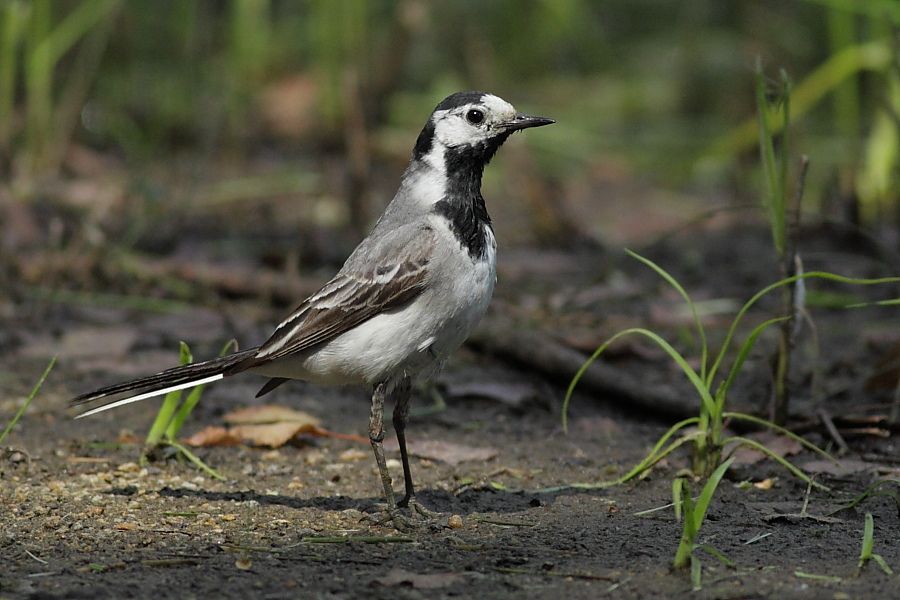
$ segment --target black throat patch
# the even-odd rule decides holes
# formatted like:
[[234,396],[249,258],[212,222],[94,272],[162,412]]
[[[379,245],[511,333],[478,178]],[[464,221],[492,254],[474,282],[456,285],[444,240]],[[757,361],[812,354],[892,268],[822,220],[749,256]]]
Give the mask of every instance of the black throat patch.
[[454,235],[473,260],[484,259],[487,253],[486,229],[491,229],[491,222],[481,190],[482,177],[484,168],[510,134],[502,134],[498,136],[475,145],[449,148],[445,151],[444,158],[446,173],[446,188],[444,198],[434,205],[433,211],[447,219]]

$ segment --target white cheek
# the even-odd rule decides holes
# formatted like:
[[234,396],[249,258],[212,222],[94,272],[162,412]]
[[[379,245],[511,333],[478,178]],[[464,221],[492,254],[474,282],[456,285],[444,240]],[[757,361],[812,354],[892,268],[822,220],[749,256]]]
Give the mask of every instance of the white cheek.
[[443,120],[437,124],[436,131],[436,136],[443,146],[448,147],[453,147],[465,144],[473,144],[488,138],[488,133],[484,129],[477,127],[471,125],[458,118],[449,118]]

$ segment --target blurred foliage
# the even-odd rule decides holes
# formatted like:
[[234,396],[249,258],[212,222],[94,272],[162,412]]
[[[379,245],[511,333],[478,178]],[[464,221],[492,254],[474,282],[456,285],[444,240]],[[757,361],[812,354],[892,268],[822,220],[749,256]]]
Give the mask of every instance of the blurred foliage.
[[795,83],[791,112],[793,151],[811,154],[809,196],[812,204],[829,196],[859,205],[857,212],[867,223],[900,223],[897,184],[900,159],[900,68],[898,34],[900,3],[890,0],[691,0],[684,2],[641,0],[430,1],[426,0],[0,0],[0,171],[25,184],[60,174],[71,142],[118,157],[132,167],[170,159],[173,152],[188,151],[199,157],[246,157],[271,147],[331,149],[350,155],[350,169],[365,181],[370,155],[404,157],[426,113],[443,95],[460,88],[488,89],[559,121],[558,126],[525,142],[540,148],[538,168],[553,182],[584,176],[610,164],[623,166],[634,178],[714,194],[724,190],[737,201],[757,195],[761,179],[756,155],[754,66],[759,57],[769,74],[783,69]]

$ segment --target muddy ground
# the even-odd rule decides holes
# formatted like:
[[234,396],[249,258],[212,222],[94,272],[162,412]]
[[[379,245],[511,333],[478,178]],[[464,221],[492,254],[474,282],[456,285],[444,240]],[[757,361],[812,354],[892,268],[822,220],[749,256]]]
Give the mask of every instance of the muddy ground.
[[[53,353],[61,360],[26,415],[6,441],[0,465],[0,598],[204,598],[208,597],[313,598],[541,598],[566,596],[572,598],[900,598],[900,514],[891,497],[870,498],[853,509],[834,512],[877,480],[900,475],[895,429],[878,419],[889,411],[890,392],[865,383],[897,338],[897,316],[887,309],[862,313],[815,309],[822,350],[813,357],[801,351],[794,378],[799,393],[793,419],[814,442],[835,448],[812,414],[807,392],[813,363],[824,379],[823,406],[832,416],[861,415],[876,419],[871,426],[844,426],[849,448],[839,469],[828,469],[807,452],[788,455],[833,492],[814,491],[770,461],[755,462],[733,469],[720,487],[699,537],[736,563],[730,569],[702,551],[703,589],[693,593],[689,574],[670,569],[681,529],[670,509],[636,514],[671,502],[671,477],[687,464],[684,456],[673,456],[641,480],[603,490],[545,489],[611,479],[639,461],[673,419],[596,390],[575,396],[569,433],[562,433],[559,412],[566,377],[464,347],[437,383],[447,408],[436,410],[430,390],[418,390],[409,435],[412,442],[431,440],[484,450],[490,458],[449,464],[441,455],[412,460],[422,503],[453,518],[454,525],[403,534],[365,519],[381,495],[368,444],[342,438],[303,436],[280,448],[200,447],[195,452],[226,476],[220,482],[174,459],[138,466],[140,444],[158,405],[150,401],[74,422],[66,399],[93,386],[171,366],[179,338],[191,341],[198,356],[211,356],[231,334],[251,344],[261,338],[280,310],[248,310],[246,302],[186,303],[153,310],[79,301],[19,299],[4,305],[0,415],[12,415]],[[675,297],[631,260],[597,249],[571,254],[533,251],[503,255],[498,299],[489,320],[516,314],[519,327],[538,327],[582,350],[624,325],[647,325],[683,342],[686,322]],[[743,298],[771,277],[759,262],[740,258],[766,252],[766,230],[731,229],[708,234],[705,249],[692,234],[646,248],[703,298]],[[365,391],[291,384],[258,401],[252,398],[262,382],[247,376],[210,388],[187,427],[187,434],[220,421],[227,411],[264,402],[290,406],[316,415],[328,431],[365,436],[369,405]],[[693,402],[676,369],[655,348],[634,342],[611,354],[612,364],[635,380],[670,386],[689,408]],[[766,354],[759,352],[734,396],[742,407],[764,414],[767,395]],[[890,577],[873,564],[857,569],[865,512],[875,519],[875,549],[896,572]],[[860,253],[844,252],[837,266],[870,275],[878,261]],[[719,337],[727,320],[714,312],[705,319]],[[399,476],[397,452],[391,451],[392,469]],[[819,249],[832,265],[837,255]]]

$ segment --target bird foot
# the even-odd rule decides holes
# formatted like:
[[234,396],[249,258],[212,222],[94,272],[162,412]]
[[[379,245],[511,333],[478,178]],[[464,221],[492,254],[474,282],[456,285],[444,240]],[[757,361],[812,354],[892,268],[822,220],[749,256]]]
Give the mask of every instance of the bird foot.
[[438,530],[447,526],[447,516],[430,510],[422,505],[413,497],[401,500],[393,510],[385,504],[376,505],[374,513],[366,515],[366,519],[377,525],[383,526],[390,523],[400,532],[407,532],[420,531],[424,529]]
[[407,496],[398,502],[398,507],[408,509],[410,514],[422,521],[429,522],[438,522],[442,520],[446,521],[446,518],[440,513],[428,509],[418,502],[415,496]]

